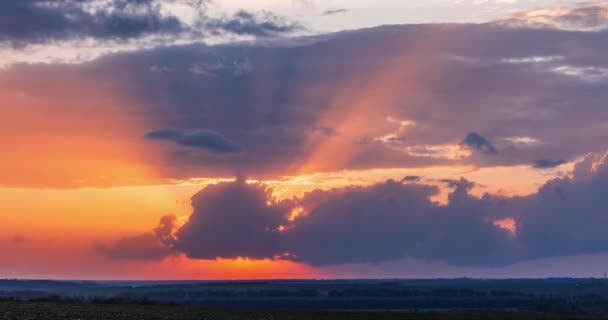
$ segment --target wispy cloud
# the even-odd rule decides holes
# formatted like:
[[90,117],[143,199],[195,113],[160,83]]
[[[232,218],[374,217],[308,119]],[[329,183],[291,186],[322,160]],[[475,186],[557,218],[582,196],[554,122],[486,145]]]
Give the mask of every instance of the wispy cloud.
[[341,8],[339,9],[330,9],[323,12],[322,15],[327,16],[329,16],[339,14],[344,14],[349,12],[350,10],[345,8]]
[[513,14],[503,22],[514,25],[534,27],[555,28],[567,30],[594,31],[600,30],[608,28],[608,2],[604,1],[598,1],[596,2],[585,2],[568,6],[562,6],[543,8],[538,8],[520,11]]

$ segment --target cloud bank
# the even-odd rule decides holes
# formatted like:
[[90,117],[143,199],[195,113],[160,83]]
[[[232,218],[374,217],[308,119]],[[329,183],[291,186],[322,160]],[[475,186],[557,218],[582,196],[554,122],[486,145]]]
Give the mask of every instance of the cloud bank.
[[[364,263],[379,263],[407,258],[432,261],[440,261],[456,266],[497,267],[534,259],[571,255],[603,253],[608,250],[608,239],[604,230],[608,217],[604,209],[608,205],[605,194],[608,190],[608,153],[589,155],[577,164],[572,176],[551,180],[540,188],[538,192],[526,197],[509,197],[486,194],[478,198],[469,193],[475,184],[463,179],[452,182],[447,204],[432,202],[429,198],[438,193],[438,187],[415,183],[406,183],[391,180],[367,187],[351,187],[326,191],[317,190],[291,200],[277,201],[267,186],[239,181],[219,184],[205,188],[192,198],[193,213],[186,224],[178,228],[172,223],[170,241],[165,241],[166,247],[195,259],[251,257],[261,259],[286,259],[317,266]],[[107,252],[131,254],[134,259],[150,255],[132,253],[132,243],[141,240],[141,236],[128,240],[123,239]],[[161,223],[161,229],[167,230],[166,224]]]

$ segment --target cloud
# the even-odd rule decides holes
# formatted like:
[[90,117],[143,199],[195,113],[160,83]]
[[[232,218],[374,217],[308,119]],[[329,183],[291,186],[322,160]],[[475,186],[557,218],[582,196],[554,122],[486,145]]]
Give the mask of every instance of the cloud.
[[463,178],[462,178],[458,180],[454,179],[442,179],[438,181],[442,183],[443,183],[450,188],[461,188],[468,191],[475,187],[475,183],[474,183]]
[[[244,35],[265,36],[292,32],[301,26],[267,12],[256,13],[240,10],[232,16],[222,17],[213,17],[206,15],[204,1],[148,0],[62,0],[58,1],[36,0],[23,0],[21,1],[4,1],[0,6],[0,40],[15,44],[52,41],[91,37],[97,39],[126,39],[142,37],[149,34],[186,35],[202,35],[206,33],[227,33]],[[189,23],[165,10],[166,6],[176,2],[185,5],[194,13],[198,13],[198,17],[194,23]]]
[[418,176],[407,176],[402,179],[402,182],[416,182],[420,181],[422,177]]
[[162,260],[174,254],[174,251],[169,247],[160,242],[153,233],[147,233],[136,236],[120,238],[116,243],[109,246],[102,245],[97,247],[96,250],[106,257],[113,260],[129,260],[152,261],[157,261]]
[[[243,151],[236,157],[219,157],[191,148],[176,148],[170,144],[140,146],[139,132],[125,132],[118,127],[119,122],[103,128],[109,132],[123,132],[124,140],[154,155],[136,164],[151,167],[165,180],[234,175],[235,168],[257,180],[312,172],[386,168],[448,166],[527,166],[539,159],[576,159],[593,150],[603,150],[608,129],[600,120],[607,117],[608,82],[601,81],[608,66],[606,39],[608,31],[574,32],[553,29],[515,28],[495,24],[389,26],[268,43],[238,43],[212,46],[197,44],[165,47],[111,55],[81,65],[23,65],[0,71],[0,81],[4,84],[0,102],[10,107],[0,109],[0,116],[42,131],[52,131],[61,136],[80,134],[68,126],[36,126],[27,109],[18,110],[13,106],[29,103],[57,116],[68,115],[76,122],[94,128],[111,112],[145,132],[169,127],[186,134],[193,128],[211,128],[239,145]],[[12,186],[94,186],[100,175],[94,172],[71,173],[57,168],[35,168],[48,171],[43,176],[57,175],[65,179],[32,179],[44,174],[23,169],[23,159],[34,153],[49,157],[57,154],[35,148],[36,142],[21,134],[20,146],[11,148],[12,160],[3,159],[4,170],[0,170],[0,181]],[[85,81],[105,89],[103,97],[122,97],[112,104],[99,102],[88,108],[82,108],[89,95],[68,88]],[[462,138],[473,127],[501,156],[491,156],[470,146],[463,148]],[[4,136],[13,136],[20,131],[7,127],[0,130]],[[323,136],[321,127],[331,128],[336,134]],[[118,104],[129,105],[116,112],[111,107]],[[404,126],[400,122],[416,124]]]
[[486,138],[477,133],[473,132],[468,134],[462,143],[465,146],[489,155],[494,155],[499,154],[497,150]]
[[543,159],[541,160],[536,160],[535,163],[534,167],[540,169],[545,169],[554,168],[566,163],[568,162],[564,160],[557,160]]
[[588,2],[576,4],[572,6],[568,6],[541,8],[527,10],[514,13],[507,19],[503,22],[513,25],[519,25],[535,27],[556,28],[567,30],[594,31],[600,30],[608,28],[608,1],[598,1],[596,2]]
[[350,10],[349,9],[341,8],[339,9],[335,9],[327,10],[322,13],[323,16],[327,16],[339,14],[342,14],[350,12]]
[[169,129],[164,129],[146,133],[145,138],[149,140],[160,140],[171,141],[179,145],[200,148],[210,151],[211,153],[220,155],[237,153],[241,151],[241,146],[220,134],[211,130],[200,130],[189,133],[183,133],[177,130]]
[[608,190],[608,152],[599,154],[590,154],[576,165],[572,177],[557,179],[552,180],[541,187],[538,193],[530,197],[518,220],[517,226],[518,238],[526,247],[527,255],[535,257],[560,256],[575,254],[608,252],[608,242],[603,228],[608,218],[604,209],[608,204],[604,195]]
[[[174,232],[165,247],[175,253],[183,253],[194,259],[206,259],[247,257],[261,259],[286,259],[318,266],[355,263],[376,263],[408,257],[445,261],[458,265],[502,265],[513,259],[503,251],[511,237],[509,232],[497,227],[493,222],[495,217],[484,211],[492,207],[493,198],[489,195],[483,200],[468,195],[472,184],[463,179],[455,186],[447,206],[441,206],[428,199],[439,192],[437,187],[417,184],[406,184],[390,180],[370,187],[352,187],[327,191],[316,190],[299,199],[276,201],[267,186],[239,181],[208,186],[192,198],[193,213],[186,224]],[[153,240],[157,243],[157,238],[146,236],[144,246],[140,237],[123,239],[111,249],[103,249],[106,255],[113,258],[122,258],[132,254],[132,259],[147,259],[167,256],[165,251],[158,252],[156,247],[147,243]],[[168,230],[166,222],[173,219],[164,217],[156,230]],[[140,247],[144,249],[141,253],[135,251]],[[294,217],[293,212],[301,213]]]
[[314,265],[327,265],[357,263],[376,263],[408,257],[435,260],[443,260],[455,265],[492,265],[504,263],[500,255],[493,251],[496,247],[505,247],[508,240],[504,232],[490,225],[492,217],[481,210],[468,210],[468,190],[464,184],[455,188],[451,195],[450,203],[446,206],[441,206],[429,200],[431,196],[436,195],[438,191],[436,187],[414,184],[404,184],[390,180],[384,183],[369,187],[353,188],[304,197],[303,202],[305,208],[310,201],[316,204],[303,218],[297,219],[293,227],[284,233],[295,260]]
[[226,18],[203,18],[198,24],[203,29],[211,30],[215,33],[230,33],[242,35],[248,35],[260,37],[291,33],[295,31],[302,30],[304,27],[297,23],[291,22],[270,12],[265,11],[257,13],[254,13],[243,10],[238,10],[233,16]]
[[160,220],[158,225],[153,231],[156,239],[166,245],[171,245],[174,241],[173,233],[176,228],[177,216],[173,214],[168,214],[170,215],[163,216]]
[[278,202],[270,196],[272,190],[262,185],[250,185],[240,180],[233,183],[222,183],[205,188],[192,198],[193,212],[186,224],[175,232],[176,239],[172,248],[185,253],[189,258],[202,259],[248,257],[261,259],[274,257],[282,252],[279,225],[288,218],[290,210],[289,202]]
[[208,9],[207,3],[211,0],[56,0],[24,0],[20,1],[1,1],[0,6],[0,55],[4,56],[0,64],[0,70],[21,63],[83,63],[117,52],[129,52],[180,44],[192,43],[223,42],[279,38],[305,29],[302,25],[265,11],[255,12],[241,10],[232,15],[228,15]]
[[[314,209],[295,221],[294,227],[285,232],[285,237],[293,236],[295,241],[290,243],[295,256],[304,262],[321,265],[348,262],[374,262],[391,260],[403,257],[443,261],[452,265],[471,266],[500,266],[533,259],[569,255],[599,253],[608,251],[608,239],[602,229],[607,217],[603,209],[607,204],[603,195],[608,189],[608,154],[589,154],[576,166],[573,177],[555,179],[542,186],[537,193],[524,197],[504,197],[488,194],[478,197],[469,194],[474,184],[463,179],[452,182],[447,205],[437,205],[426,200],[437,191],[425,185],[405,185],[392,181],[370,187],[352,188],[306,195],[302,201],[305,207],[308,200]],[[508,220],[510,229],[502,227]]]
[[177,34],[185,31],[189,28],[175,16],[164,16],[161,12],[159,2],[151,0],[114,0],[107,2],[92,0],[66,0],[56,1],[34,0],[23,0],[21,1],[3,1],[0,6],[0,40],[18,44],[30,42],[42,42],[52,40],[61,40],[86,37],[115,39],[127,39],[153,33]]
[[[608,216],[604,209],[608,204],[605,195],[608,190],[608,153],[589,155],[576,165],[573,176],[551,180],[540,188],[538,192],[525,197],[508,197],[486,194],[478,198],[470,193],[475,184],[464,179],[450,181],[448,202],[442,205],[429,199],[440,191],[436,186],[413,183],[404,183],[391,180],[371,186],[312,191],[299,198],[283,201],[273,199],[270,188],[259,184],[247,184],[242,181],[223,183],[206,187],[192,198],[193,213],[186,224],[174,232],[166,248],[195,259],[204,259],[248,257],[262,259],[285,259],[318,266],[365,263],[381,263],[409,258],[432,261],[441,261],[454,266],[497,267],[540,258],[608,252],[608,240],[604,228]],[[133,259],[164,256],[142,244],[157,239],[152,236],[119,241],[121,250],[105,250],[109,256],[126,257],[131,253]],[[161,233],[166,236],[166,221],[161,221]],[[147,248],[141,253],[135,252],[138,247]]]

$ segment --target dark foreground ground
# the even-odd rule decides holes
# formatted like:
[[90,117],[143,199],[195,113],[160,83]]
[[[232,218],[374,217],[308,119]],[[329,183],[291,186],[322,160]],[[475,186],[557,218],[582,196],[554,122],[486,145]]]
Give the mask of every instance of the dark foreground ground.
[[166,319],[236,320],[243,319],[312,319],[316,320],[345,319],[363,320],[386,319],[583,319],[608,319],[608,279],[520,279],[498,280],[494,279],[358,280],[198,281],[112,281],[107,282],[31,280],[0,280],[0,319],[109,319]]
[[286,310],[278,311],[254,310],[255,311],[211,309],[178,306],[103,304],[95,304],[55,302],[32,302],[6,301],[0,303],[0,319],[21,320],[77,320],[103,319],[112,320],[141,320],[145,319],[182,320],[196,319],[201,320],[256,320],[260,319],[295,320],[371,320],[406,319],[419,320],[482,319],[545,319],[549,320],[584,319],[608,319],[608,317],[596,315],[556,315],[537,313],[496,312],[421,312],[375,311],[371,312],[363,311],[351,312],[343,311],[290,311]]

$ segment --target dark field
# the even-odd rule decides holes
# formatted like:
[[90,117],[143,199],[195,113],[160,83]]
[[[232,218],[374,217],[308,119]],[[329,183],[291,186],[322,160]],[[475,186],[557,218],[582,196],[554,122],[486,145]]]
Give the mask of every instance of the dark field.
[[309,280],[253,281],[235,281],[112,282],[23,280],[0,280],[0,319],[236,319],[472,319],[608,319],[608,282],[604,279],[537,279],[485,280],[462,279],[432,280],[338,280],[316,281]]
[[339,320],[410,319],[414,320],[421,319],[431,320],[456,319],[555,319],[606,319],[597,315],[555,315],[535,313],[481,312],[387,312],[379,311],[371,312],[363,311],[357,312],[349,311],[290,311],[286,310],[276,311],[255,310],[251,311],[192,308],[177,306],[140,305],[121,305],[99,304],[68,303],[28,302],[6,301],[8,302],[0,302],[0,319],[24,320],[47,319],[57,320],[96,319],[121,320],[156,319],[162,320],[180,319],[187,320],[191,319],[224,320],[290,319],[297,320],[311,319],[318,320]]

